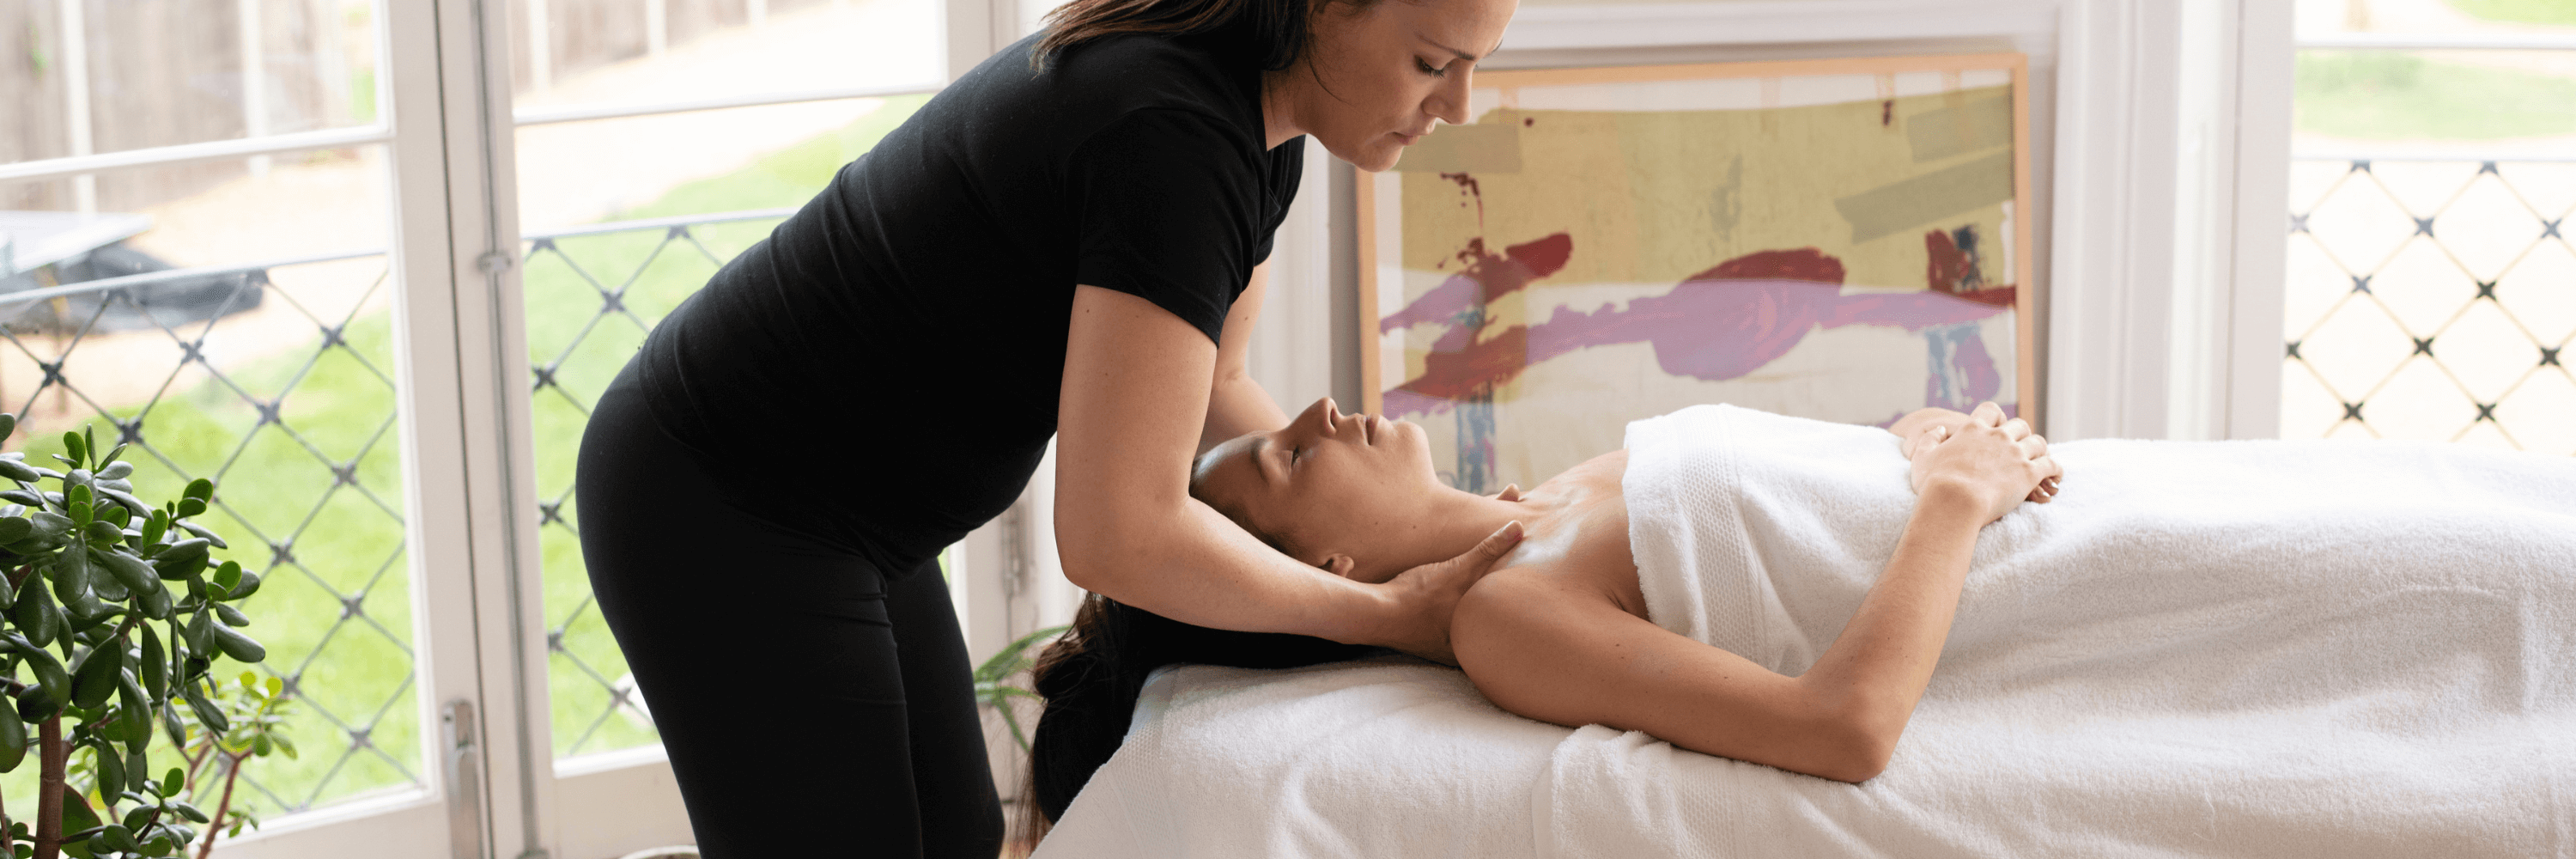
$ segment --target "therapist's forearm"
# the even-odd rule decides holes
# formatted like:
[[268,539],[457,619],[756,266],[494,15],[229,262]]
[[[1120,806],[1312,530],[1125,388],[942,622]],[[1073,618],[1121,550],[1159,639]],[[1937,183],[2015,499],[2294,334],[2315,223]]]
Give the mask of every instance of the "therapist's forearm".
[[1120,602],[1186,623],[1222,629],[1307,635],[1348,643],[1381,644],[1394,609],[1382,589],[1297,563],[1254,538],[1205,504],[1185,497],[1176,508],[1155,512],[1135,503],[1111,504],[1059,485],[1056,528],[1064,570],[1076,584]]
[[1247,372],[1225,377],[1213,385],[1204,426],[1197,448],[1202,453],[1218,444],[1250,432],[1277,429],[1286,425],[1289,419],[1276,401]]

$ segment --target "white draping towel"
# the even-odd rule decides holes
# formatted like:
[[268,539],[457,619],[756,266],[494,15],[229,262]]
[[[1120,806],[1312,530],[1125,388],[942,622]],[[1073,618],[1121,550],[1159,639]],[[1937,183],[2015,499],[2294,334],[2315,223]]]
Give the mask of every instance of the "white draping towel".
[[[1859,787],[1676,749],[1642,734],[1584,727],[1558,745],[1534,804],[1539,856],[2576,856],[2576,460],[2447,445],[2395,443],[2082,441],[2054,446],[2069,474],[2055,503],[2027,504],[1983,530],[1942,660],[1885,773]],[[1832,643],[1892,554],[1915,500],[1895,438],[1882,431],[1705,405],[1629,425],[1625,491],[1642,588],[1655,623],[1787,674],[1801,674]]]

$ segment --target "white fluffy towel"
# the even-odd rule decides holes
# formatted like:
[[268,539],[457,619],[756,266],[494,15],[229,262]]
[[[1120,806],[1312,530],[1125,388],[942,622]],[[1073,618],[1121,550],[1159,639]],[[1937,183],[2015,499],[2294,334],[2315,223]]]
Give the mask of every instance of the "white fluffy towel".
[[[2442,445],[2390,443],[2085,441],[2054,446],[2068,473],[2055,503],[2025,505],[1983,530],[1947,648],[1886,772],[1860,787],[1680,750],[1641,734],[1585,727],[1560,744],[1533,799],[1540,856],[2317,856],[2576,856],[2576,460]],[[1625,491],[1648,613],[1659,625],[1795,676],[1829,647],[1889,559],[1915,500],[1896,439],[1882,431],[1708,405],[1629,425]]]

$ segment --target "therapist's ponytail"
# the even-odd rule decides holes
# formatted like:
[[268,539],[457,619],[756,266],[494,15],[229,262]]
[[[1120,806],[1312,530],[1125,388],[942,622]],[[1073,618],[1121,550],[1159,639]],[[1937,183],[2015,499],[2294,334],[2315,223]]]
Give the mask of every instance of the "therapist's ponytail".
[[1158,667],[1178,663],[1199,663],[1252,668],[1284,668],[1345,660],[1375,652],[1374,648],[1297,635],[1224,631],[1181,623],[1092,594],[1080,606],[1071,628],[1042,652],[1031,672],[1035,690],[1046,702],[1033,739],[1029,793],[1043,817],[1034,820],[1031,842],[1059,817],[1092,775],[1122,745],[1146,676]]
[[1378,0],[1072,0],[1045,15],[1049,30],[1031,53],[1031,66],[1039,70],[1056,52],[1100,38],[1124,34],[1156,34],[1170,36],[1212,35],[1234,43],[1228,47],[1255,52],[1264,72],[1290,69],[1312,42],[1307,16],[1316,4],[1340,3],[1358,10],[1372,5]]

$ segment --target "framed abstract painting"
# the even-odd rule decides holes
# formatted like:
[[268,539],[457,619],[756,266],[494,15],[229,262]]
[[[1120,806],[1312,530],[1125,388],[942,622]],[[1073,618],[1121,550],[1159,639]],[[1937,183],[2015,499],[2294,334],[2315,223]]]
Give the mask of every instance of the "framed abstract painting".
[[1925,405],[1966,410],[1989,399],[2018,414],[2033,402],[2031,316],[2026,62],[2019,53],[1478,73],[1467,125],[1443,126],[1413,145],[1391,171],[1358,175],[1362,318],[1376,335],[1361,337],[1366,408],[1428,429],[1444,481],[1476,493],[1544,478],[1622,443],[1625,423],[1692,404],[1721,402],[1825,420],[1882,425]]

